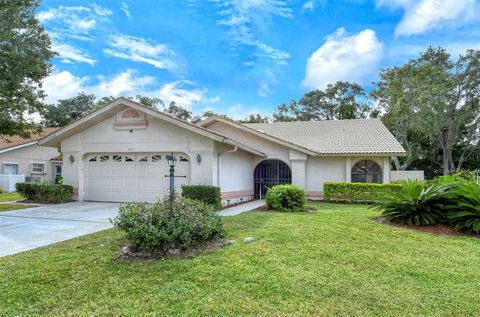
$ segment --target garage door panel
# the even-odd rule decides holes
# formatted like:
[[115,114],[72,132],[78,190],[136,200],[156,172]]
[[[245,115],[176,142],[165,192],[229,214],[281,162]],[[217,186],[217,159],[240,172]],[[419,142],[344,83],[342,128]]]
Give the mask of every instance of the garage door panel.
[[[119,154],[115,153],[113,154],[93,154],[87,158],[85,177],[85,199],[95,201],[114,201],[118,202],[133,201],[146,201],[151,202],[156,201],[168,194],[169,180],[165,175],[169,173],[169,168],[165,158],[169,153],[155,153]],[[177,161],[176,175],[188,176],[188,178],[175,178],[175,187],[176,191],[181,191],[181,185],[190,183],[189,178],[190,162]],[[109,158],[101,160],[100,157]],[[94,157],[98,159],[89,160]]]
[[145,165],[138,165],[134,168],[136,168],[136,176],[139,177],[147,177],[149,174],[149,167]]

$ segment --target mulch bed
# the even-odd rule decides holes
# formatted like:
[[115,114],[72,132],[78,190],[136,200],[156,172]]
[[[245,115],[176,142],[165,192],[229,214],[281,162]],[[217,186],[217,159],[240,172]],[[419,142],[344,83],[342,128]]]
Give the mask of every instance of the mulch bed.
[[390,222],[382,218],[378,218],[374,220],[378,223],[387,225],[399,228],[418,231],[423,232],[439,235],[458,236],[470,236],[480,238],[480,236],[475,234],[470,234],[456,231],[450,227],[441,224],[428,226],[421,226],[413,225],[401,224]]
[[158,253],[144,252],[136,250],[131,244],[125,241],[123,246],[120,250],[116,256],[116,260],[120,261],[125,260],[145,262],[150,262],[170,258],[185,259],[196,255],[210,252],[222,248],[228,244],[226,241],[220,238],[216,238],[211,240],[205,244],[200,246],[191,248],[184,251],[178,249],[174,249],[170,250],[166,253]]

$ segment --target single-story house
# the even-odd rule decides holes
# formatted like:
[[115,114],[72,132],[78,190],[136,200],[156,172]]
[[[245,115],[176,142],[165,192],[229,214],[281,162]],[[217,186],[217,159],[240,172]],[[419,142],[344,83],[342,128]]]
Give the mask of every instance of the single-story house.
[[27,139],[19,136],[0,136],[0,187],[6,191],[14,191],[16,182],[28,181],[45,182],[54,182],[56,178],[61,176],[62,170],[62,162],[58,148],[38,145],[38,140],[57,130],[59,128],[45,128],[39,133],[32,134]]
[[184,184],[204,184],[220,186],[223,200],[233,201],[262,197],[269,186],[282,183],[291,183],[305,188],[310,198],[321,198],[324,181],[389,183],[391,174],[390,167],[391,156],[404,156],[406,152],[380,120],[374,119],[248,124],[240,124],[219,116],[213,116],[197,124],[190,123],[122,97],[102,108],[72,123],[40,140],[39,145],[59,148],[63,155],[63,173],[64,183],[74,186],[77,200],[121,202],[135,200],[152,201],[168,193],[168,167],[166,156],[173,152],[177,158],[176,175],[185,177],[175,179],[177,191]]

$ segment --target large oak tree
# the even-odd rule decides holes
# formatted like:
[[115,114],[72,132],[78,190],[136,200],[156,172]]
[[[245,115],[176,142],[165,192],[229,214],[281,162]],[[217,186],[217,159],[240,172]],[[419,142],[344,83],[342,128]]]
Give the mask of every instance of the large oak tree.
[[[479,132],[480,118],[480,50],[469,50],[455,61],[444,48],[430,48],[417,58],[410,60],[405,66],[388,69],[381,72],[380,80],[372,94],[382,109],[384,121],[388,127],[407,149],[409,156],[400,167],[405,168],[414,160],[425,154],[438,164],[442,172],[446,175],[461,169],[466,160],[479,149],[480,136]],[[432,146],[419,146],[426,141]],[[428,152],[422,154],[421,147]]]
[[35,11],[39,5],[39,1],[31,0],[0,0],[0,134],[7,135],[28,135],[32,128],[36,126],[28,115],[39,112],[43,108],[42,100],[44,96],[41,86],[43,79],[51,72],[52,66],[50,60],[55,54],[51,49],[51,40],[35,16]]
[[323,90],[315,90],[307,93],[298,101],[293,100],[288,104],[281,104],[273,115],[274,121],[309,121],[364,118],[367,116],[370,109],[366,99],[366,95],[364,89],[357,84],[348,82],[338,81],[336,83],[330,84]]

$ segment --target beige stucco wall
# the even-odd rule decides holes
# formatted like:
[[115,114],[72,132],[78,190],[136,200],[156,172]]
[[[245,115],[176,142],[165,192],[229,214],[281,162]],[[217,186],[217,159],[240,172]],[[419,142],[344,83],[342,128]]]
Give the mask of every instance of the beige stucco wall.
[[[0,154],[0,174],[4,174],[3,167],[4,163],[18,163],[18,173],[26,176],[27,177],[33,176],[39,178],[41,182],[46,181],[51,182],[54,180],[54,176],[53,164],[50,160],[60,155],[60,154],[56,148],[41,146],[35,144],[29,146],[23,147]],[[44,174],[32,174],[32,163],[44,163],[46,168]]]
[[219,162],[219,181],[217,184],[221,189],[223,201],[230,200],[232,203],[241,199],[247,200],[250,199],[253,194],[253,155],[238,148],[234,153],[226,153],[218,152]]
[[386,156],[382,157],[361,156],[353,157],[310,157],[307,162],[306,175],[306,190],[312,196],[321,197],[323,190],[323,183],[328,181],[343,182],[351,182],[351,168],[357,163],[362,160],[370,160],[376,162],[382,170],[383,176],[383,183],[390,183],[390,157]]
[[[216,157],[214,149],[214,141],[160,119],[146,115],[148,125],[145,129],[135,130],[114,130],[115,115],[61,142],[61,148],[64,155],[64,166],[63,171],[64,183],[72,185],[78,192],[77,199],[84,200],[84,184],[85,156],[91,153],[120,153],[153,152],[181,152],[187,154],[191,159],[191,183],[212,185],[216,183]],[[201,163],[197,163],[196,158],[199,153],[201,157]],[[72,164],[69,159],[70,154],[75,158]]]
[[[284,162],[291,168],[292,174],[292,183],[305,188],[311,198],[318,198],[322,197],[323,187],[323,183],[327,181],[351,181],[351,167],[359,161],[366,159],[375,161],[382,169],[383,173],[383,183],[390,183],[390,158],[387,156],[356,156],[348,157],[344,156],[332,157],[314,157],[253,135],[249,133],[221,122],[217,122],[208,126],[208,128],[235,139],[243,143],[259,150],[266,154],[267,158],[253,155],[251,160],[252,164],[250,175],[253,175],[254,168],[262,161],[266,159],[278,159]],[[246,171],[246,167],[242,168]]]

